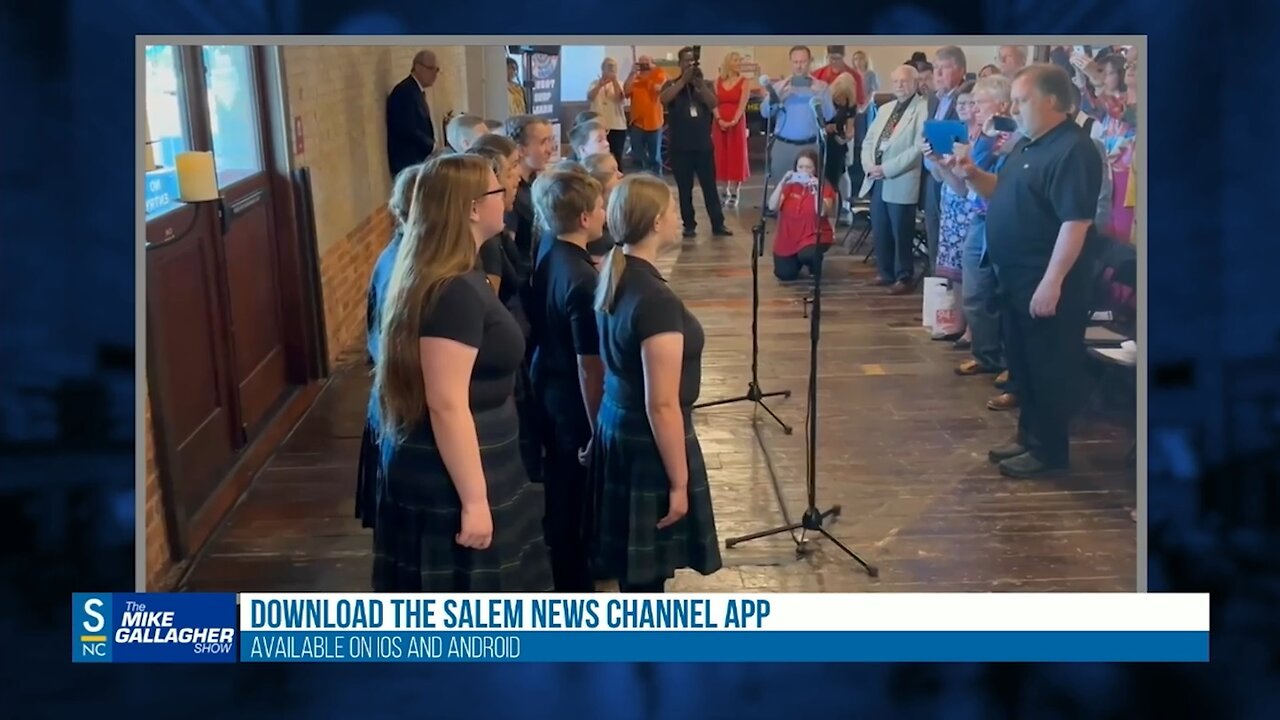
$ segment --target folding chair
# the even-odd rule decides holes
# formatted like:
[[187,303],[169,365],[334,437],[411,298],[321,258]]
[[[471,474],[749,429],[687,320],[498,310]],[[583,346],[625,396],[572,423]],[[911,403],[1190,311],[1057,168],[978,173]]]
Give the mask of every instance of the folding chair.
[[928,258],[928,242],[927,233],[925,229],[925,217],[923,211],[917,211],[915,230],[913,240],[913,247],[914,253],[917,258]]
[[[856,254],[868,240],[871,233],[870,201],[858,200],[853,203],[850,211],[851,221],[840,241],[840,245],[847,247],[850,255]],[[853,233],[858,220],[862,219],[865,223],[852,245],[849,244],[849,238]]]

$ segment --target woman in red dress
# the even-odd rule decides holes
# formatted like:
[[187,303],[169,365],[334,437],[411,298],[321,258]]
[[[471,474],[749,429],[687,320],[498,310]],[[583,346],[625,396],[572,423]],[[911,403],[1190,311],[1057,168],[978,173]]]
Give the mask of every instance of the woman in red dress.
[[741,57],[737,52],[731,52],[725,56],[715,88],[718,101],[716,123],[712,131],[717,181],[725,185],[721,198],[726,206],[737,207],[742,183],[749,175],[747,148],[747,126],[744,118],[747,101],[750,93],[747,79],[740,73]]

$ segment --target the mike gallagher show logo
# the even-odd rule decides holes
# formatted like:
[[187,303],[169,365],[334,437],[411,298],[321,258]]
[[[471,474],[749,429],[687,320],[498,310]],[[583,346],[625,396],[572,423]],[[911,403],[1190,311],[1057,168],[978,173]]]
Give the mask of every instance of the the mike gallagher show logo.
[[234,663],[237,657],[236,636],[237,607],[235,594],[100,594],[78,593],[72,596],[72,662],[112,662],[117,663],[190,662]]

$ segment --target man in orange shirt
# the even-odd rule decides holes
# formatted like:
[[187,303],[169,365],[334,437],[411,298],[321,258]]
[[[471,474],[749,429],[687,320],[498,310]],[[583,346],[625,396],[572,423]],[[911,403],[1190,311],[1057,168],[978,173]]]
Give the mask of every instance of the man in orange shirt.
[[812,72],[812,77],[825,83],[830,86],[839,75],[847,73],[853,77],[855,85],[856,105],[859,109],[866,105],[866,97],[864,79],[858,71],[844,61],[846,47],[832,45],[827,47],[827,65]]
[[663,106],[660,100],[660,92],[667,79],[665,72],[654,64],[650,55],[640,55],[624,82],[624,92],[630,99],[630,134],[633,158],[639,168],[661,176],[662,172],[660,151],[661,145],[661,135],[665,120]]

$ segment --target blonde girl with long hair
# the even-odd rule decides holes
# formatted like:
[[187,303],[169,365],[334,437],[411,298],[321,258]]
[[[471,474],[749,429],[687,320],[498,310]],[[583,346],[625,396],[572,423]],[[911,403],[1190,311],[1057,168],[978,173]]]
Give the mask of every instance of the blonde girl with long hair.
[[655,264],[661,251],[680,241],[682,221],[667,184],[647,174],[625,177],[610,195],[606,216],[617,244],[605,260],[595,298],[606,383],[588,463],[594,495],[588,534],[596,579],[617,581],[622,592],[663,592],[666,582],[681,567],[709,575],[722,567],[704,459],[690,416],[700,391],[701,359],[705,338],[701,325],[667,284]]
[[383,309],[380,361],[375,370],[375,387],[379,398],[383,470],[374,535],[373,589],[380,591],[419,592],[531,592],[551,589],[548,556],[542,536],[543,497],[540,487],[529,483],[520,452],[518,419],[513,400],[514,379],[524,354],[524,339],[518,324],[488,286],[483,270],[476,267],[477,247],[502,229],[505,189],[485,159],[470,155],[447,155],[428,160],[417,177],[413,201]]
[[[605,153],[596,153],[583,159],[583,166],[588,172],[601,186],[606,207],[610,195],[612,191],[624,177],[616,158],[611,154]],[[614,242],[606,224],[604,231],[600,238],[589,243],[588,248],[598,268],[602,264],[604,258],[614,246]]]
[[[415,164],[402,170],[395,178],[388,206],[394,225],[392,237],[376,259],[367,294],[366,321],[366,346],[370,367],[376,367],[380,353],[381,311],[400,246],[412,203],[417,178],[422,166]],[[379,479],[381,474],[380,463],[381,453],[378,440],[380,405],[375,388],[371,388],[357,469],[357,484],[355,504],[355,517],[361,520],[364,528],[372,528],[376,520],[376,508]]]

